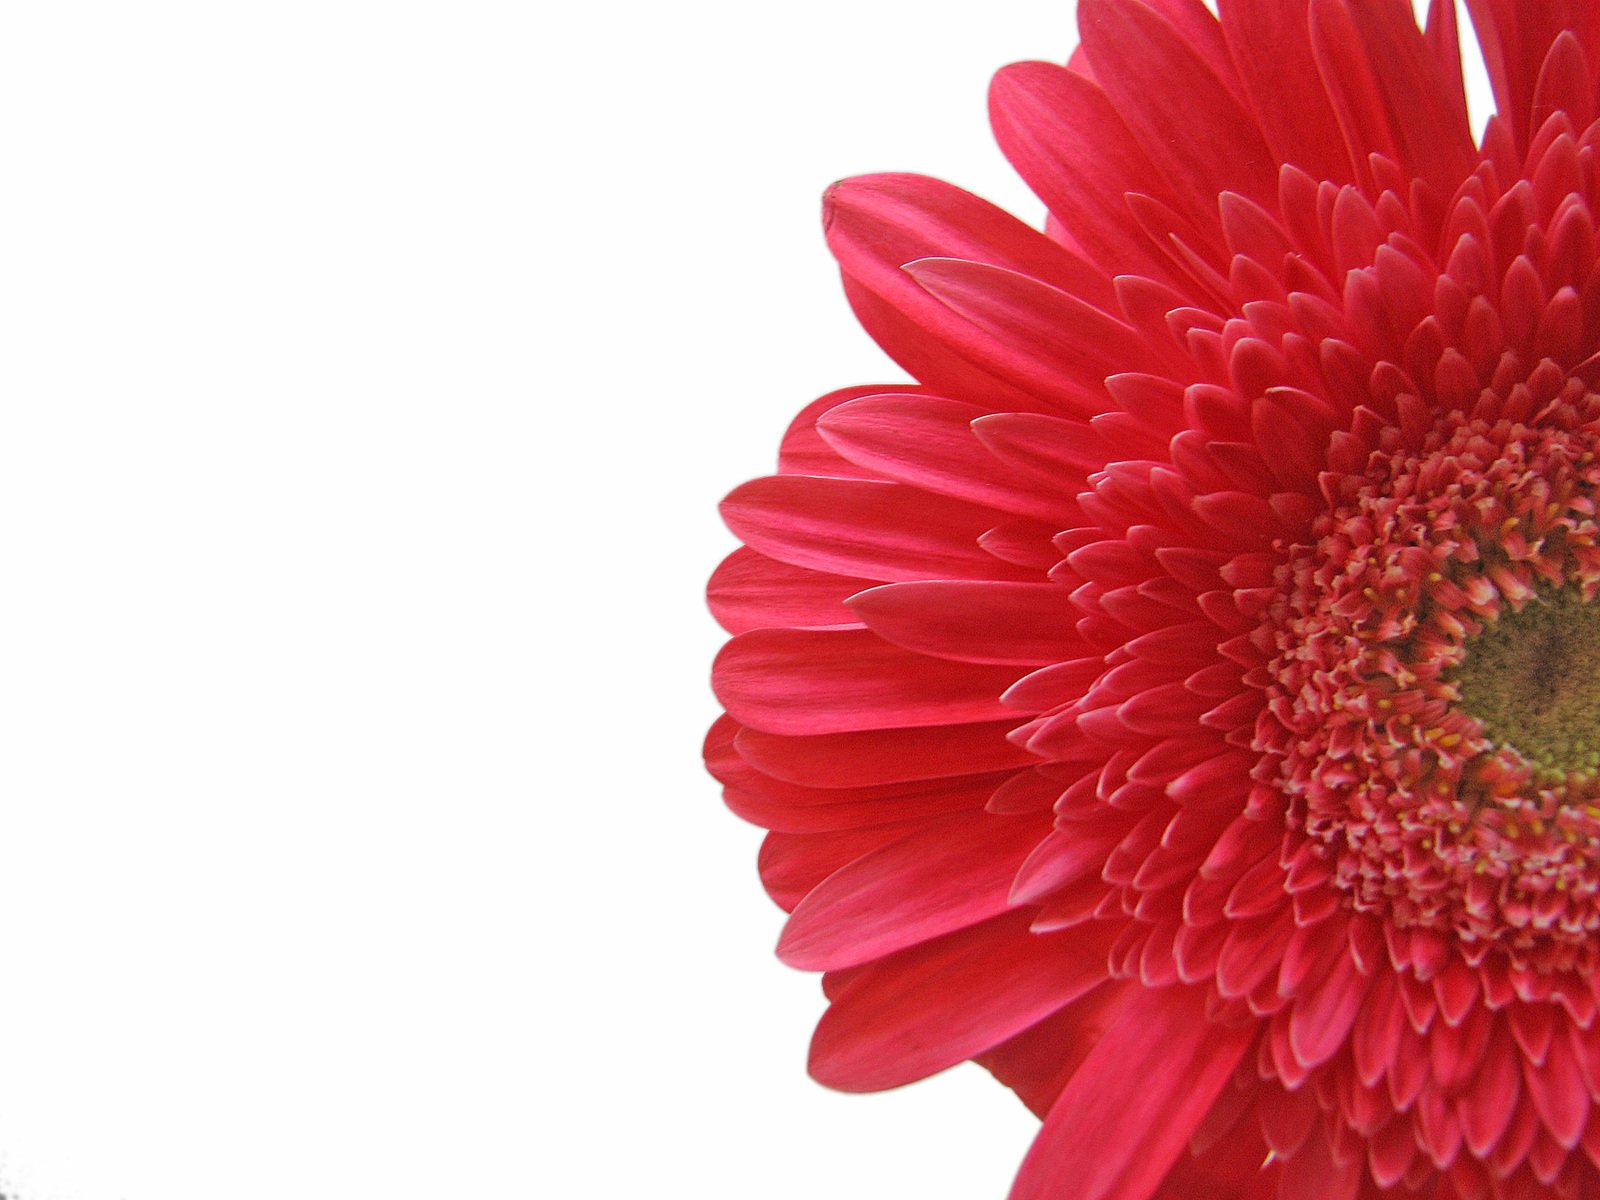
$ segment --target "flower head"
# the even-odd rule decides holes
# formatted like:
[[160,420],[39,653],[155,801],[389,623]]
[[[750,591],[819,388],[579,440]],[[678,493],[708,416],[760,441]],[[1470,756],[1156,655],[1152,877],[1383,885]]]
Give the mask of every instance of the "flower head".
[[791,913],[779,954],[824,976],[831,1005],[813,1041],[812,1073],[842,1089],[885,1089],[976,1058],[1044,1118],[1013,1200],[1519,1198],[1600,1195],[1600,242],[1600,4],[1468,0],[1499,109],[1477,141],[1468,123],[1453,5],[1436,0],[1420,29],[1406,0],[1222,0],[1217,20],[1195,0],[1080,0],[1082,51],[1068,67],[1024,62],[999,73],[991,107],[1002,149],[1051,210],[1042,233],[941,182],[899,174],[847,180],[828,194],[826,228],[859,320],[918,382],[834,392],[801,413],[784,440],[779,473],[734,491],[723,514],[744,543],[712,579],[711,605],[733,635],[714,673],[727,714],[711,731],[706,754],[735,811],[772,830],[761,859],[767,889]]

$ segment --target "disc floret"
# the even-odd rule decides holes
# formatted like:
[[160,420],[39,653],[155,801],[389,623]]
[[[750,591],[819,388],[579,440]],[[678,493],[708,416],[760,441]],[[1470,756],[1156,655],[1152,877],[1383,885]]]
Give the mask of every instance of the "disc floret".
[[1288,794],[1290,829],[1318,844],[1353,909],[1383,914],[1397,925],[1451,932],[1473,959],[1498,946],[1518,965],[1544,971],[1591,966],[1600,915],[1600,563],[1596,514],[1600,477],[1592,447],[1600,431],[1600,399],[1578,382],[1543,374],[1501,396],[1486,392],[1473,411],[1447,413],[1413,445],[1391,429],[1362,472],[1330,483],[1336,502],[1314,528],[1314,542],[1291,549],[1279,577],[1283,598],[1269,619],[1272,665],[1262,674],[1269,710],[1256,732],[1263,768]]

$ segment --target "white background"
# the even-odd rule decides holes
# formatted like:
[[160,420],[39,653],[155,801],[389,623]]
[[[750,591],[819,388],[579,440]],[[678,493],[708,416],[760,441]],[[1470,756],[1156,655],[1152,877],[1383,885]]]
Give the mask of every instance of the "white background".
[[770,957],[780,922],[754,876],[758,833],[726,813],[698,763],[699,738],[716,711],[705,675],[721,636],[702,609],[702,582],[732,542],[714,517],[718,497],[768,466],[791,413],[833,386],[902,378],[852,325],[819,233],[816,197],[834,177],[884,168],[942,174],[1036,220],[1042,215],[992,147],[984,119],[987,76],[1014,58],[1065,58],[1074,42],[1070,1],[819,0],[785,9],[728,0],[538,10],[514,2],[52,2],[9,5],[0,19],[0,1098],[0,1190],[16,1200],[283,1200],[687,1196],[711,1200],[1000,1198],[1036,1125],[1013,1097],[972,1066],[889,1097],[839,1097],[803,1075],[818,986]]

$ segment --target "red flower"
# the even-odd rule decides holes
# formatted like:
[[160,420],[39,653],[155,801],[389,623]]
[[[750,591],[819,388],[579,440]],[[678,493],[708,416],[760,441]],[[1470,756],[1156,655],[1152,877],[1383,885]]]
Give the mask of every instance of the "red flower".
[[860,321],[919,382],[836,392],[804,411],[785,437],[778,474],[736,489],[723,513],[745,543],[713,578],[710,603],[732,634],[714,676],[727,711],[706,753],[734,811],[773,830],[761,858],[765,884],[791,915],[779,954],[824,976],[831,1004],[812,1046],[815,1077],[844,1089],[887,1089],[975,1057],[1045,1118],[1014,1200],[1597,1197],[1600,1184],[1600,252],[1593,212],[1600,195],[1600,4],[1580,0],[1469,0],[1499,107],[1479,146],[1469,130],[1452,4],[1435,1],[1424,33],[1404,0],[1222,0],[1220,24],[1195,0],[1081,0],[1082,53],[1069,68],[1027,62],[1000,72],[991,99],[1000,144],[1052,212],[1044,234],[943,183],[903,174],[848,180],[828,195],[826,230]]

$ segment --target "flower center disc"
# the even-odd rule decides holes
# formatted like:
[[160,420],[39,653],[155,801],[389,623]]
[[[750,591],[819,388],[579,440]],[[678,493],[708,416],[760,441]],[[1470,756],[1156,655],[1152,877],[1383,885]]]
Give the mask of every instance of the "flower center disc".
[[1356,910],[1383,914],[1392,927],[1448,934],[1471,959],[1499,946],[1514,967],[1543,971],[1600,969],[1600,454],[1600,397],[1578,380],[1554,378],[1482,397],[1473,410],[1442,414],[1434,428],[1387,436],[1361,470],[1328,481],[1330,508],[1314,522],[1307,542],[1290,548],[1258,641],[1274,655],[1257,677],[1267,703],[1252,740],[1264,757],[1255,776],[1280,788],[1291,833],[1285,857],[1306,843]]
[[1540,767],[1565,773],[1593,773],[1600,764],[1600,604],[1586,603],[1576,591],[1568,589],[1532,600],[1517,612],[1506,613],[1466,643],[1466,655],[1457,679],[1464,708],[1479,721],[1490,738]]

